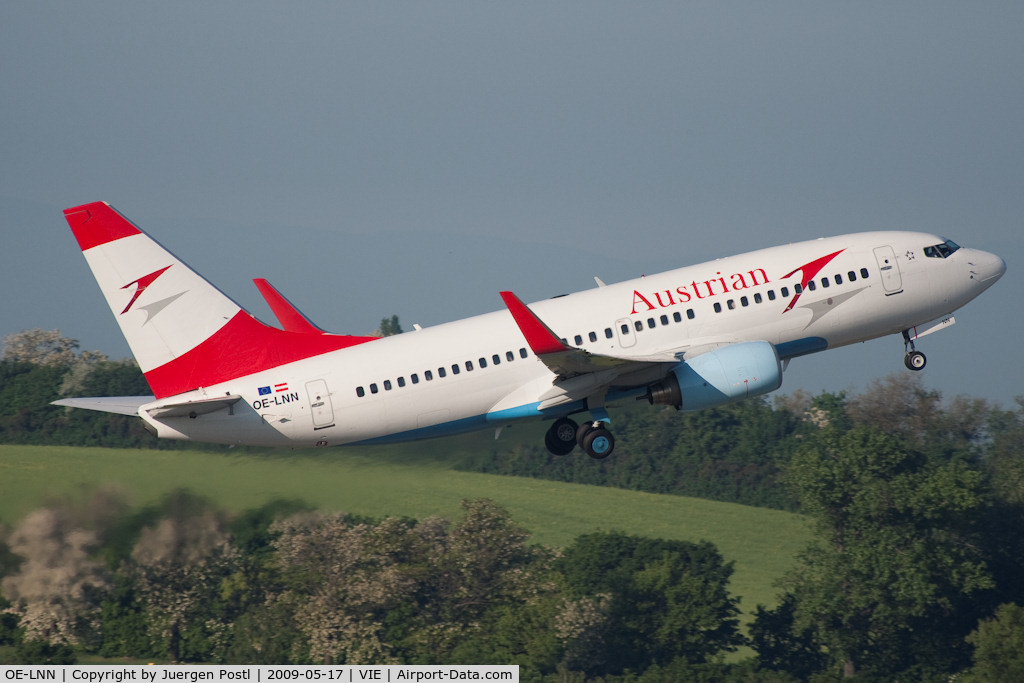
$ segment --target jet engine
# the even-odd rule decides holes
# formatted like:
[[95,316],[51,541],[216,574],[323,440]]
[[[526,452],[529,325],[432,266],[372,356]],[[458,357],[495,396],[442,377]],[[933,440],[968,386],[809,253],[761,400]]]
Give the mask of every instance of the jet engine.
[[694,411],[725,404],[740,399],[766,394],[779,388],[782,381],[782,368],[777,352],[772,344],[766,341],[753,341],[733,344],[718,348],[685,361],[676,366],[666,378],[649,387],[646,397],[651,404],[671,405],[685,411]]

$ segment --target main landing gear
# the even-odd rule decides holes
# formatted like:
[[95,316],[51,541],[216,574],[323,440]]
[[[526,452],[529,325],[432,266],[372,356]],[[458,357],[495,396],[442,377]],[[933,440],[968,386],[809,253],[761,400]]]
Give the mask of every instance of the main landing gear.
[[916,350],[914,342],[910,337],[908,329],[903,331],[906,353],[904,361],[906,367],[910,370],[915,371],[919,371],[925,368],[927,361],[925,354]]
[[614,448],[614,436],[604,425],[602,421],[585,422],[579,425],[571,419],[564,417],[555,421],[545,435],[545,445],[552,454],[561,456],[568,455],[578,444],[591,458],[602,459],[610,455]]

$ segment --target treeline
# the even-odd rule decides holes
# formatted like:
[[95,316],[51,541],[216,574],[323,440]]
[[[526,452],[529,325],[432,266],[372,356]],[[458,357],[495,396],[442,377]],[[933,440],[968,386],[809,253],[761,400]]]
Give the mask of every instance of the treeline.
[[727,592],[732,568],[710,544],[647,539],[617,534],[586,534],[561,551],[528,544],[528,536],[502,508],[487,500],[464,501],[462,520],[365,519],[308,510],[299,502],[277,502],[232,518],[208,502],[180,491],[156,506],[132,513],[118,498],[100,492],[82,506],[53,506],[32,512],[10,529],[0,555],[6,606],[0,627],[0,658],[11,662],[73,660],[77,653],[173,662],[234,663],[496,663],[521,665],[522,681],[554,680],[575,671],[578,679],[663,669],[728,672],[719,657],[745,641],[739,632],[737,600]]

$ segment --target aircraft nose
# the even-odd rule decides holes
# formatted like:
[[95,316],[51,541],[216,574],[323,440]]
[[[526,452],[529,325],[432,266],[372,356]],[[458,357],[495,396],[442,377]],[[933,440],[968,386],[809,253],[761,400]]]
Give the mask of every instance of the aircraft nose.
[[970,260],[972,278],[987,286],[992,284],[1002,276],[1006,270],[1006,263],[1002,258],[994,254],[976,249]]

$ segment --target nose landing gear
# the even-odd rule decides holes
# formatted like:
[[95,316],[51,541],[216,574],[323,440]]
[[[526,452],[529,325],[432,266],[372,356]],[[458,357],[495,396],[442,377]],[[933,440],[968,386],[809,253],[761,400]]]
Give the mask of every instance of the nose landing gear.
[[925,368],[927,361],[925,354],[916,350],[914,342],[911,338],[908,330],[904,330],[903,333],[906,353],[904,361],[906,367],[910,370],[915,371],[919,371]]

